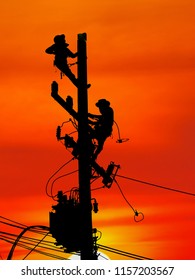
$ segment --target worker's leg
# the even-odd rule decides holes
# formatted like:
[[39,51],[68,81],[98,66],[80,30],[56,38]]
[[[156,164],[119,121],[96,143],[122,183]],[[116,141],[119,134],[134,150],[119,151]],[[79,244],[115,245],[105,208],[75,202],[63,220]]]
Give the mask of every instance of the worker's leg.
[[93,156],[93,158],[95,161],[97,157],[103,149],[104,143],[106,139],[107,138],[101,138],[97,139],[98,141],[98,145],[96,150]]

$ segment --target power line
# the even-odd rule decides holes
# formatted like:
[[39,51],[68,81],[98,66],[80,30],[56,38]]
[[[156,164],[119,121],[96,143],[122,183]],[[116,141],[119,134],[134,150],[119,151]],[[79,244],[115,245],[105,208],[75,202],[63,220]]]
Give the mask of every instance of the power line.
[[135,254],[134,254],[120,250],[107,246],[99,244],[97,244],[99,249],[107,251],[120,255],[135,259],[140,260],[153,260],[150,258],[146,257]]
[[[16,245],[24,248],[30,250],[30,252],[26,255],[25,259],[32,251],[54,258],[59,259],[66,259],[59,256],[58,256],[38,250],[35,248],[37,247],[41,248],[45,250],[50,250],[62,253],[63,253],[63,251],[50,244],[54,243],[47,241],[42,240],[49,234],[48,229],[50,228],[43,226],[33,226],[27,227],[24,225],[20,223],[18,223],[14,221],[1,216],[0,217],[4,220],[6,220],[12,222],[12,224],[10,223],[5,222],[1,221],[0,222],[1,223],[18,228],[19,229],[23,229],[23,230],[19,235],[2,231],[0,233],[0,239],[9,243],[13,244],[13,245],[8,256],[8,259],[11,259]],[[28,237],[23,236],[23,234],[27,231],[28,231],[39,234],[44,234],[44,237],[40,240],[36,238]],[[45,244],[46,245],[40,245],[41,242]],[[18,225],[22,225],[23,226],[18,226]],[[44,232],[47,231],[46,233]],[[22,241],[25,240],[27,241]]]
[[19,226],[12,224],[6,222],[0,221],[0,223],[10,226],[22,229],[25,227]]
[[[42,240],[43,245],[38,244],[38,246],[37,247],[48,250],[55,251],[61,253],[63,253],[62,249],[58,249],[57,247],[53,245],[53,242],[47,241]],[[30,245],[34,246],[38,243],[36,242],[40,243],[40,240],[36,238],[22,236],[19,241],[18,244]],[[18,236],[17,234],[13,234],[4,232],[0,232],[4,234],[0,234],[0,239],[1,239],[8,242],[11,241],[15,242],[15,238],[12,238]]]
[[[41,231],[36,232],[39,233],[44,234],[44,237],[40,240],[36,238],[28,237],[23,236],[24,232],[28,230],[32,232],[33,232],[34,225],[30,227],[25,227],[22,234],[18,235],[5,232],[0,232],[0,239],[10,243],[13,244],[12,248],[16,246],[16,245],[25,249],[30,250],[30,251],[24,258],[24,259],[33,251],[40,254],[57,259],[67,259],[60,256],[56,255],[36,249],[37,248],[41,248],[45,250],[52,250],[61,253],[63,253],[63,251],[49,244],[53,242],[46,241],[42,240],[50,233],[48,232],[44,233],[44,231],[49,228],[42,226],[38,226],[38,228],[42,229],[42,233]],[[150,259],[145,257],[127,252],[113,248],[104,245],[98,244],[98,248],[102,250],[103,250],[123,256],[135,259],[140,259],[138,260],[145,259]],[[42,241],[43,245],[39,245]],[[13,250],[11,250],[12,252],[13,255]],[[17,237],[16,239],[13,237]],[[12,258],[7,258],[10,259]]]
[[170,188],[165,186],[159,185],[144,181],[129,177],[120,175],[115,175],[118,177],[122,178],[136,182],[148,185],[155,187],[160,188],[167,190],[176,192],[181,193],[186,195],[195,196],[195,194],[193,193],[188,192],[176,189]]
[[[50,257],[55,259],[66,260],[68,259],[63,257],[62,257],[58,255],[53,254],[46,252],[35,249],[34,248],[34,252]],[[22,242],[19,242],[17,245],[20,247],[25,248],[23,249],[31,250],[32,248],[24,244],[26,243]],[[10,241],[12,240],[10,239],[11,240],[3,238],[1,239],[9,243],[14,244],[14,241]]]
[[36,228],[40,228],[48,231],[49,229],[49,228],[45,226],[41,226],[37,225],[39,226],[31,226],[24,228],[22,232],[18,235],[9,253],[7,259],[10,260],[11,260],[14,252],[15,248],[17,245],[20,239],[23,235],[23,234],[29,230],[29,229]]
[[[8,221],[12,222],[13,223],[3,222],[5,221],[0,221],[0,223],[13,227],[20,229],[23,229],[27,227],[26,225],[19,223],[9,219],[2,216],[0,216],[0,218],[1,218]],[[44,234],[44,231],[40,229],[35,229],[31,228],[33,229],[29,229],[29,231],[40,234]]]
[[11,222],[22,226],[24,227],[27,226],[21,223],[19,223],[10,219],[6,218],[2,216],[0,216],[0,218]]
[[30,251],[23,259],[23,260],[27,258],[27,256],[29,256],[39,245],[46,237],[49,233],[48,231],[39,242],[33,247]]

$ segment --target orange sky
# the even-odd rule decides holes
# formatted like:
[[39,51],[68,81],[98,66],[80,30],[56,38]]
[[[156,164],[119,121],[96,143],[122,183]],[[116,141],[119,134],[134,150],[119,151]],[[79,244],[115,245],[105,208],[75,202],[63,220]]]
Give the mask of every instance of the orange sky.
[[[194,193],[195,137],[194,129],[195,123],[195,98],[194,94],[195,54],[195,3],[191,0],[181,1],[165,0],[77,1],[36,1],[31,2],[7,0],[1,4],[1,62],[0,66],[1,80],[1,137],[0,141],[1,153],[1,215],[28,225],[39,224],[48,225],[48,213],[53,202],[45,193],[45,186],[48,179],[62,164],[72,157],[55,138],[55,128],[70,117],[50,96],[50,84],[55,79],[59,84],[59,91],[64,98],[69,94],[74,98],[74,106],[76,110],[77,90],[65,76],[61,81],[59,73],[53,66],[52,56],[46,55],[44,50],[52,44],[54,35],[64,33],[72,51],[77,51],[77,33],[86,32],[88,37],[87,43],[88,61],[88,80],[92,85],[89,91],[89,112],[98,113],[95,103],[100,98],[108,98],[115,112],[115,119],[120,127],[121,137],[131,139],[122,145],[116,144],[117,131],[114,127],[113,138],[106,142],[104,150],[98,159],[98,163],[106,168],[107,164],[111,161],[121,165],[119,174],[165,186]],[[109,189],[97,191],[93,193],[98,201],[100,210],[94,217],[94,224],[103,234],[99,243],[155,259],[195,259],[194,230],[195,215],[194,197],[168,191],[118,178],[118,182],[127,198],[134,208],[144,213],[145,219],[139,223],[134,222],[133,212],[123,199],[116,185]],[[76,176],[57,182],[53,191],[69,189],[77,184]],[[6,258],[10,248],[3,242],[0,251],[1,258]],[[64,173],[77,169],[76,160],[63,170]],[[99,180],[96,186],[102,186]],[[76,74],[76,65],[73,70]]]

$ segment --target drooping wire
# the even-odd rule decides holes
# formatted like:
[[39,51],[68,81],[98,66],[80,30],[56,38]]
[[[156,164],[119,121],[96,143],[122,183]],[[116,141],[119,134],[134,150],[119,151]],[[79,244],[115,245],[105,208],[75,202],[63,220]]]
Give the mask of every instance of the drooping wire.
[[144,184],[155,187],[160,188],[171,191],[176,192],[187,195],[194,196],[195,196],[195,193],[192,193],[180,190],[167,187],[160,185],[155,184],[148,182],[132,178],[125,176],[119,175],[115,175],[118,177],[130,180],[136,182],[143,184]]
[[71,118],[67,121],[62,122],[61,127],[60,125],[61,129],[64,125],[65,124],[69,122],[71,122]]
[[70,192],[70,199],[72,199],[77,202],[79,201],[79,191],[78,187],[75,187],[71,189]]
[[46,237],[49,233],[48,231],[39,242],[31,249],[23,259],[23,260],[27,258],[39,245]]
[[75,119],[73,118],[72,120],[70,117],[70,120],[75,129],[78,131],[78,125]]
[[118,136],[119,137],[116,142],[119,143],[127,142],[129,139],[130,138],[121,138],[120,134],[120,130],[118,125],[116,121],[114,121],[115,124],[117,128]]
[[69,175],[71,175],[79,171],[77,170],[79,169],[75,170],[71,172],[64,174],[58,177],[52,182],[51,187],[51,196],[53,200],[57,200],[54,198],[58,195],[53,195],[53,191],[54,183],[58,180]]
[[23,229],[22,231],[17,237],[8,255],[7,259],[10,260],[11,260],[14,252],[15,248],[17,245],[20,239],[29,229],[34,228],[41,228],[41,229],[49,231],[49,228],[45,226],[41,226],[37,225],[38,226],[30,226]]
[[49,183],[54,176],[63,168],[67,165],[73,160],[76,158],[74,157],[72,158],[61,166],[60,168],[51,175],[46,184],[46,193],[49,197],[53,198],[52,195],[51,196],[48,192],[48,187]]
[[[143,220],[144,218],[144,214],[141,212],[139,212],[136,210],[134,208],[127,199],[124,194],[120,186],[116,180],[115,178],[114,181],[118,187],[121,193],[121,194],[126,202],[130,207],[133,211],[135,215],[134,214],[134,218],[135,222],[139,222]],[[140,216],[139,217],[139,218],[136,217]]]
[[73,126],[76,130],[76,131],[70,133],[69,135],[78,131],[78,125],[75,119],[73,118],[74,119],[70,118],[68,121],[64,121],[61,125],[60,127],[62,128],[64,125],[65,124],[69,122],[71,122]]

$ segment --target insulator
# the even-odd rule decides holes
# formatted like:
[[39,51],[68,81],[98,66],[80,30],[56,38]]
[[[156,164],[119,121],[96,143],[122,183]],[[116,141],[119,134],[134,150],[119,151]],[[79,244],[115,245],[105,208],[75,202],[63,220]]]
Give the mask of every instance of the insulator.
[[70,136],[66,134],[64,140],[65,138],[65,147],[68,148],[74,148],[75,147],[75,143],[73,137],[70,137]]
[[93,209],[94,213],[97,213],[99,211],[98,207],[98,203],[95,201],[93,204]]
[[93,228],[92,231],[93,234],[96,234],[97,233],[97,229],[95,228]]
[[66,203],[67,201],[67,195],[64,195],[62,191],[58,191],[57,198],[58,198],[58,202],[61,203]]
[[108,176],[112,175],[112,173],[114,169],[115,166],[113,162],[111,162],[108,167],[106,171],[106,172]]
[[73,98],[71,96],[67,96],[66,101],[67,105],[71,108],[73,108]]
[[56,94],[58,94],[58,86],[57,82],[53,81],[51,85],[51,91],[53,95]]
[[61,128],[62,127],[58,126],[56,132],[57,141],[58,140],[60,140],[61,136]]

